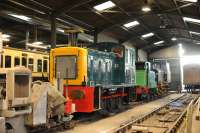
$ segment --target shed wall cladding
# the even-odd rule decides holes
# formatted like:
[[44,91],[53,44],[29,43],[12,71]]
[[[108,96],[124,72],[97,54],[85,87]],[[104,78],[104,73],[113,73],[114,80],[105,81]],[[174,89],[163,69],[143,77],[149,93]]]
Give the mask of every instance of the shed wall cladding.
[[143,50],[139,49],[141,50],[138,50],[138,61],[147,61],[147,53]]
[[181,84],[181,73],[180,64],[180,60],[178,59],[169,59],[168,62],[170,63],[171,77],[170,89],[173,90],[175,90],[179,88]]
[[166,59],[175,58],[179,58],[179,54],[178,49],[179,49],[178,45],[177,45],[163,49],[160,50],[150,54],[149,57],[152,58],[162,58]]
[[199,54],[200,48],[200,46],[199,45],[185,44],[183,45],[184,55],[189,55],[187,56],[192,55],[199,55],[200,53]]
[[154,58],[166,60],[168,61],[170,65],[171,75],[171,79],[170,88],[171,90],[175,90],[180,87],[181,81],[181,75],[180,62],[178,49],[179,49],[178,45],[176,45],[171,47],[163,49],[162,49],[151,54],[150,55],[149,57],[152,58]]
[[119,41],[118,40],[108,36],[102,33],[103,34],[98,34],[98,40],[99,44],[101,42],[109,42],[118,43]]

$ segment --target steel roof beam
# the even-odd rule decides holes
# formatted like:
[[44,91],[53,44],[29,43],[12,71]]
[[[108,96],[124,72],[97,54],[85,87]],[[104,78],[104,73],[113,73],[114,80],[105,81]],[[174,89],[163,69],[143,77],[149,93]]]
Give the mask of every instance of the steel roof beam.
[[[100,13],[91,8],[87,7],[89,9],[94,13],[101,17],[109,22],[109,23],[114,24],[114,22],[112,20]],[[133,36],[138,36],[137,33],[134,33],[125,28],[121,27],[123,26],[117,26],[120,28],[124,30],[128,33]],[[145,41],[146,44],[148,42],[146,40],[142,40]],[[142,39],[140,38],[138,37],[138,39]],[[98,30],[99,30],[99,29],[98,28]],[[99,33],[99,32],[98,31],[98,33]]]
[[[32,15],[35,13],[33,12],[38,13],[40,14],[35,15],[41,17],[39,18],[44,18],[48,20],[50,25],[50,19],[49,21],[50,16],[49,12],[47,15],[45,15],[42,13],[40,12],[42,11],[38,12],[38,9],[33,8],[35,7],[30,7],[30,6],[20,1],[20,2],[13,0],[9,0],[9,2],[10,2],[17,5],[18,6],[24,7],[25,8],[29,10],[30,10],[34,11],[28,14],[28,15]],[[91,30],[92,27],[93,29],[93,27],[79,20],[75,19],[74,18],[70,16],[70,18],[68,15],[64,15],[69,23],[71,22],[75,24],[75,25],[79,25],[84,28]],[[39,4],[41,6],[45,6],[49,8],[49,9],[51,8],[47,6],[37,2],[37,4]],[[27,15],[27,12],[24,12],[26,13],[22,13],[25,14]],[[34,0],[31,0],[32,3]],[[72,23],[71,26],[74,26]],[[54,12],[55,16],[58,16],[55,14]]]
[[[172,0],[174,4],[177,9],[178,12],[183,19],[183,15],[181,9],[177,8],[178,6],[177,2],[175,1],[177,0]],[[191,39],[192,39],[192,36],[190,32],[189,33],[189,28],[186,22],[182,19],[183,22],[185,26],[188,31],[188,33]]]
[[[139,15],[135,15],[133,19],[138,20],[136,19],[141,18],[147,16],[153,15],[164,14],[169,13],[173,15],[177,15],[178,16],[177,14],[173,14],[172,12],[177,10],[177,8],[173,8],[171,9],[166,10],[164,11],[155,11],[151,13]],[[128,20],[124,20],[126,21],[123,20],[122,22],[118,23],[116,23],[113,25],[114,24],[110,25],[106,25],[102,27],[104,28],[100,28],[99,31],[100,32],[102,32],[108,29],[110,29],[116,26],[122,26],[125,22],[126,24]],[[179,9],[187,7],[193,5],[193,3],[188,3],[190,4],[186,4],[178,7]],[[132,14],[132,12],[126,11],[128,14]],[[193,18],[198,18],[197,16],[193,16]],[[114,12],[112,13],[116,13],[118,12]],[[121,14],[121,11],[120,12]]]

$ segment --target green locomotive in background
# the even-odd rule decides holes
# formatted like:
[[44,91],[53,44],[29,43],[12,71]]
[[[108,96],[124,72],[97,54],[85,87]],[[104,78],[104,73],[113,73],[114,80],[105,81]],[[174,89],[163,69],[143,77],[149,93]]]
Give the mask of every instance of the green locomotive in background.
[[151,63],[149,62],[136,62],[136,84],[135,88],[137,100],[140,100],[147,99],[147,100],[151,98],[156,97],[156,96],[158,93],[157,83],[156,78],[156,73],[155,71],[151,69]]
[[156,98],[161,96],[166,93],[169,86],[168,86],[171,80],[171,76],[169,64],[167,61],[161,61],[163,60],[157,61],[153,60],[150,62],[136,62],[136,87],[135,85],[136,99],[139,100],[148,100]]

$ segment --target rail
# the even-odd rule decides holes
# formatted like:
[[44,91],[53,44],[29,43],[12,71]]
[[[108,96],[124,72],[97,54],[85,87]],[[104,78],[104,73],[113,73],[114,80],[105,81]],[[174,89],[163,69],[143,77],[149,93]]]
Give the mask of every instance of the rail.
[[152,111],[148,113],[143,115],[140,117],[136,119],[134,119],[134,118],[129,121],[126,122],[120,125],[120,127],[116,128],[110,132],[115,133],[124,133],[131,128],[133,124],[138,123],[140,123],[146,119],[150,117],[157,112],[164,108],[164,107],[177,100],[186,95],[184,94],[180,96],[175,99],[174,99],[160,107],[155,109]]
[[175,133],[179,127],[181,123],[185,120],[185,121],[186,129],[185,127],[186,133],[191,133],[191,128],[192,116],[193,108],[194,100],[192,100],[187,107],[181,114],[171,127],[166,133]]

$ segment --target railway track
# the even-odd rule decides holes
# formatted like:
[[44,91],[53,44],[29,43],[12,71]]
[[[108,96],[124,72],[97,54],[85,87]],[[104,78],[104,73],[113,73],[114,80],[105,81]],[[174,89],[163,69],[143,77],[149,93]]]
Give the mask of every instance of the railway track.
[[[131,102],[127,105],[124,105],[123,110],[122,108],[119,110],[109,114],[105,114],[98,112],[93,113],[89,114],[83,114],[83,116],[79,116],[80,114],[77,116],[73,116],[75,117],[74,120],[78,123],[84,122],[95,121],[106,118],[111,116],[116,115],[119,113],[121,113],[127,110],[138,106],[141,105],[148,103],[161,98],[161,97],[147,101],[137,101]],[[164,94],[162,98],[167,96],[169,95],[168,92],[165,96]]]
[[187,114],[188,108],[191,104],[192,105],[197,98],[197,96],[191,96],[190,94],[181,95],[180,97],[179,97],[156,109],[136,119],[133,119],[125,122],[121,124],[121,126],[111,131],[111,132],[118,133],[164,133],[174,133],[178,129],[180,125],[183,121]]

